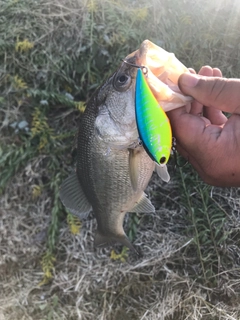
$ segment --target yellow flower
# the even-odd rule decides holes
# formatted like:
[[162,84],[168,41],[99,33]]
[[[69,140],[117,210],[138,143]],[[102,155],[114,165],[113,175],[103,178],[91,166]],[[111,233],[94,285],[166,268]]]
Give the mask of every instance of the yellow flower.
[[23,89],[27,89],[27,84],[23,81],[25,80],[21,79],[18,75],[15,75],[13,78],[13,85],[15,89],[19,90]]
[[32,190],[32,195],[33,199],[35,199],[39,197],[41,193],[41,187],[37,185],[33,185]]
[[117,254],[113,249],[111,252],[110,259],[116,261],[116,260],[120,260],[122,262],[126,262],[126,260],[128,256],[128,250],[129,250],[128,248],[124,246],[120,254]]
[[70,213],[68,213],[67,218],[67,222],[70,229],[70,232],[74,235],[79,234],[81,226],[81,222],[78,217],[75,216]]
[[54,133],[52,128],[48,125],[46,116],[37,108],[36,107],[33,113],[33,117],[32,121],[31,128],[32,137],[38,136],[39,137],[39,141],[38,150],[41,151],[51,144],[55,138]]
[[17,41],[15,46],[15,50],[18,52],[22,52],[20,53],[26,52],[33,48],[34,47],[34,43],[31,42],[26,39],[22,40],[24,41]]
[[46,136],[42,136],[41,135],[39,144],[38,149],[39,151],[43,150],[48,143],[48,140]]
[[89,11],[93,12],[97,12],[98,8],[98,5],[96,0],[91,0],[89,1],[88,2],[87,7]]
[[46,252],[44,256],[43,256],[41,260],[41,264],[44,275],[43,276],[43,280],[37,285],[41,286],[45,284],[49,283],[49,282],[53,277],[54,265],[54,261],[55,263],[56,259],[50,252]]
[[85,111],[86,106],[85,102],[81,101],[77,101],[79,102],[75,102],[75,105],[78,110],[82,113]]
[[66,85],[65,84],[64,89],[65,91],[69,93],[73,92],[72,91],[72,88],[70,86]]
[[148,13],[148,8],[145,7],[145,8],[136,9],[134,13],[136,16],[137,20],[141,21],[145,19],[147,17]]

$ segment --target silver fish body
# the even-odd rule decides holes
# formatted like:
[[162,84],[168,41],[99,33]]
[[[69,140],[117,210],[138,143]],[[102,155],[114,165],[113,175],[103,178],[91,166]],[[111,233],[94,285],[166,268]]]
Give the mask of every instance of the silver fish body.
[[[120,67],[94,94],[88,104],[79,126],[77,152],[77,161],[76,170],[63,183],[60,190],[60,197],[64,205],[74,214],[83,219],[92,209],[96,217],[98,226],[95,238],[95,246],[102,246],[114,242],[118,242],[134,250],[123,229],[123,222],[126,212],[154,212],[154,207],[144,193],[144,190],[148,184],[156,165],[145,151],[139,142],[135,116],[135,81],[137,69],[123,62]],[[136,56],[132,55],[128,58],[130,63],[136,63]]]

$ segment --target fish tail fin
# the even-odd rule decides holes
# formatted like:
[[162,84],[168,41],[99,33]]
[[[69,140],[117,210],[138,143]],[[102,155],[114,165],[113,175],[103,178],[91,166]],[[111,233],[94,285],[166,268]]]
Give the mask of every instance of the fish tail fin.
[[95,247],[104,247],[108,245],[114,244],[114,243],[118,242],[127,247],[134,252],[138,254],[138,252],[131,243],[125,234],[121,235],[113,235],[109,236],[103,235],[98,229],[95,236],[94,243]]

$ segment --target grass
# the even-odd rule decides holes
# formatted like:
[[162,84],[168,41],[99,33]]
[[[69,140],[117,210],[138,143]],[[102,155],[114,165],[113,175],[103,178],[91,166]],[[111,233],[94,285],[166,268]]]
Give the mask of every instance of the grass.
[[0,319],[102,319],[106,320],[137,319],[207,319],[240,319],[240,243],[239,238],[240,220],[239,188],[214,188],[203,184],[190,166],[173,170],[173,162],[169,166],[172,178],[169,184],[162,183],[154,176],[146,191],[157,209],[155,215],[129,216],[126,220],[126,229],[135,246],[141,250],[142,255],[138,258],[125,249],[111,248],[94,251],[93,238],[97,222],[91,217],[85,221],[81,222],[65,211],[59,200],[58,194],[59,186],[74,165],[74,137],[86,102],[96,88],[117,66],[122,58],[137,48],[144,39],[148,39],[174,53],[184,64],[197,70],[204,64],[222,68],[224,76],[238,77],[240,71],[238,46],[239,40],[239,1],[231,1],[231,6],[224,1],[143,1],[133,2],[129,0],[118,2],[112,0],[94,1],[55,0],[50,2],[25,0],[18,1],[2,0],[0,10],[0,128],[1,132],[0,155],[0,216]]
[[193,241],[197,250],[198,258],[201,264],[201,272],[199,275],[199,279],[203,279],[206,284],[210,279],[209,285],[216,285],[215,276],[219,274],[222,263],[222,258],[220,254],[220,248],[228,236],[224,229],[224,225],[226,222],[226,213],[220,206],[216,206],[215,202],[211,198],[210,193],[211,187],[206,185],[200,181],[198,181],[198,177],[193,172],[194,178],[188,176],[190,169],[188,168],[187,173],[184,175],[183,169],[179,168],[183,190],[183,194],[182,198],[189,213],[190,227],[187,233],[194,234]]

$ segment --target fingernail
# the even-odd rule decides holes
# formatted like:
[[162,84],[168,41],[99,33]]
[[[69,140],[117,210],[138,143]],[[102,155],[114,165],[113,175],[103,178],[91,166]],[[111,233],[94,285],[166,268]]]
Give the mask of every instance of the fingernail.
[[187,73],[183,73],[185,74],[181,75],[180,79],[179,79],[181,87],[182,86],[191,87],[195,87],[197,84],[199,80],[199,79],[198,75],[191,74]]

